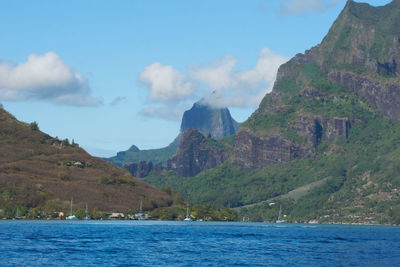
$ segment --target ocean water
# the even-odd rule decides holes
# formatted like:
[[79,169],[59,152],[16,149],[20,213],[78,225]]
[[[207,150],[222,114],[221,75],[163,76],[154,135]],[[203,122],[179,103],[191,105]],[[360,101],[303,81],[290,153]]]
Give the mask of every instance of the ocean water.
[[0,266],[400,266],[400,227],[374,226],[352,226],[246,223],[184,222],[131,221],[0,221]]

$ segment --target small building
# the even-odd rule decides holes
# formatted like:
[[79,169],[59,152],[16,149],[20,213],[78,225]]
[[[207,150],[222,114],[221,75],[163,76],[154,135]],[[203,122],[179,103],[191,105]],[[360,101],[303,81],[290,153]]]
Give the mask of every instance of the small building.
[[125,217],[126,216],[122,213],[111,213],[108,217],[108,219],[124,219]]
[[85,164],[81,162],[77,161],[76,163],[75,161],[73,165],[76,167],[80,168],[84,168],[85,166]]

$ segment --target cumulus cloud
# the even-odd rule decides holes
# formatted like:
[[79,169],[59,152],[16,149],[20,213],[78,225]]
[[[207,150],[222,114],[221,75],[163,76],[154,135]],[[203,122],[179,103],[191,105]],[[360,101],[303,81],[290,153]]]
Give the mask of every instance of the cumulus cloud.
[[138,78],[139,82],[143,83],[150,92],[150,99],[154,101],[163,102],[172,102],[182,100],[193,94],[194,90],[192,83],[186,80],[186,77],[172,66],[165,66],[160,63],[156,62],[144,68],[144,69],[140,74]]
[[208,103],[217,107],[242,107],[257,106],[264,95],[271,91],[279,66],[289,59],[283,57],[267,48],[263,48],[259,54],[258,61],[253,69],[235,71],[239,61],[232,57],[224,57],[204,67],[196,68],[192,68],[190,75],[192,79],[208,87],[208,89],[214,93],[205,98]]
[[80,106],[89,106],[102,104],[101,102],[90,96],[90,88],[86,79],[81,75],[73,71],[71,67],[64,63],[56,53],[52,52],[41,55],[30,54],[27,61],[17,65],[6,62],[0,62],[0,99],[17,101],[30,100],[43,100],[61,104]]
[[207,67],[193,68],[191,71],[191,78],[195,80],[203,82],[207,84],[215,90],[231,87],[235,81],[232,79],[231,74],[233,70],[237,63],[237,60],[231,56],[225,56],[220,59],[214,61],[214,62],[207,64]]
[[190,66],[186,75],[182,73],[170,66],[165,66],[160,63],[154,63],[144,68],[143,72],[139,75],[138,80],[145,85],[149,92],[149,106],[140,112],[141,116],[156,117],[171,120],[180,120],[183,112],[187,108],[202,96],[207,103],[216,107],[256,107],[267,92],[271,91],[279,66],[289,59],[284,57],[264,47],[260,52],[256,63],[254,67],[249,69],[240,70],[240,61],[232,56],[224,56],[214,61],[201,66]]
[[309,12],[322,12],[326,10],[327,9],[335,7],[338,1],[339,0],[285,0],[285,1],[281,3],[281,10],[282,14],[287,15],[293,15],[291,14],[300,15]]

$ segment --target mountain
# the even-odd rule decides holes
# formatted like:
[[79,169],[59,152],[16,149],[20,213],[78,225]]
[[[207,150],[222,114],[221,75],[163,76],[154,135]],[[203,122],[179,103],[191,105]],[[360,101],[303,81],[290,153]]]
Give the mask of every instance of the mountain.
[[216,167],[202,171],[193,177],[183,178],[171,171],[151,173],[145,180],[157,186],[169,185],[191,203],[214,204],[218,206],[238,207],[242,215],[258,221],[275,220],[281,204],[289,221],[307,221],[312,220],[332,222],[400,223],[400,158],[396,156],[400,153],[400,70],[398,66],[400,58],[400,0],[394,0],[389,4],[380,7],[349,1],[321,43],[303,54],[299,54],[280,67],[272,92],[266,95],[253,115],[242,124],[233,138],[235,141],[224,162]]
[[37,123],[28,124],[19,121],[4,109],[0,107],[0,208],[8,212],[15,211],[17,207],[22,211],[27,209],[45,212],[69,210],[69,202],[72,197],[74,201],[74,208],[84,209],[86,202],[91,210],[96,209],[100,211],[136,211],[139,207],[141,200],[146,209],[153,209],[157,207],[169,206],[173,200],[169,195],[138,179],[133,178],[127,171],[101,159],[91,156],[73,142],[52,137],[40,131]]
[[187,130],[192,128],[196,129],[204,135],[217,139],[232,135],[236,132],[239,127],[239,123],[236,122],[231,116],[230,112],[228,108],[216,108],[211,106],[204,101],[206,100],[201,100],[193,104],[191,109],[184,112],[181,125],[180,132],[182,134]]
[[135,177],[143,177],[147,175],[148,171],[149,162],[156,164],[160,162],[167,166],[167,160],[171,158],[177,151],[181,138],[186,130],[194,128],[201,132],[203,135],[210,136],[217,139],[232,135],[237,131],[239,124],[232,118],[228,108],[216,108],[209,105],[203,100],[201,100],[193,104],[191,109],[184,112],[182,119],[180,131],[178,135],[172,143],[168,146],[160,149],[140,150],[135,146],[135,151],[130,150],[118,152],[116,156],[104,159],[111,162],[118,166],[122,167],[127,163],[126,167]]
[[221,164],[227,159],[229,144],[218,142],[210,137],[206,138],[201,132],[194,128],[190,128],[184,132],[179,145],[177,153],[168,161],[167,170],[174,170],[178,175],[183,177],[194,176],[204,170],[213,168]]

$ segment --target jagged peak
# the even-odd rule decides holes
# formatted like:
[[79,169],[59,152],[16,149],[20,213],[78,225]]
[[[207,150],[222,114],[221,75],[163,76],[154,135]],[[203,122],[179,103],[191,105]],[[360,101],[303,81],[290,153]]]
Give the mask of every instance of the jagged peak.
[[352,0],[348,0],[343,10],[342,14],[350,14],[355,17],[365,20],[372,20],[375,22],[378,16],[382,17],[385,13],[391,13],[396,12],[400,5],[400,0],[394,0],[386,5],[374,6],[368,3],[362,2],[357,2]]

